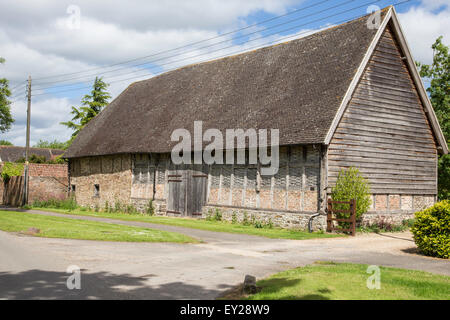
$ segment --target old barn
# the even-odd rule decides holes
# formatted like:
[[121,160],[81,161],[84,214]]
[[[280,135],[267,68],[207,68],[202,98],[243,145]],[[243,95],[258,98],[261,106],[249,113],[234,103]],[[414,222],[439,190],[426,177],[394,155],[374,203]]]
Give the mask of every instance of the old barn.
[[[232,213],[253,215],[258,219],[270,219],[276,224],[287,227],[305,227],[309,216],[325,209],[326,200],[341,169],[355,166],[370,182],[373,200],[372,209],[364,217],[366,222],[381,215],[398,222],[437,200],[437,158],[439,153],[447,153],[448,149],[393,8],[382,10],[380,28],[369,28],[365,17],[292,41],[213,61],[187,66],[131,85],[83,129],[65,154],[69,160],[71,189],[80,205],[103,207],[107,203],[130,203],[142,208],[152,199],[159,214],[199,217],[211,209],[219,208],[225,217],[230,218]],[[274,176],[260,175],[261,165],[255,164],[173,165],[169,155],[176,142],[170,141],[173,130],[184,128],[192,132],[194,121],[203,121],[203,129],[216,128],[222,131],[231,128],[279,129],[280,157],[279,170]],[[325,219],[319,218],[316,223],[323,224]]]

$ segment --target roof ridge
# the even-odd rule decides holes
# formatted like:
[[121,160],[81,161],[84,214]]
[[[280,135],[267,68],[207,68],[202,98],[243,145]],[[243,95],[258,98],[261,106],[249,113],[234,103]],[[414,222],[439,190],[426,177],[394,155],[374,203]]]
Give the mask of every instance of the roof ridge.
[[[322,33],[328,32],[336,28],[346,26],[347,24],[354,23],[358,21],[371,15],[373,13],[369,13],[356,18],[337,25],[333,25],[322,29],[319,29],[312,33],[307,35],[282,42],[277,43],[242,52],[223,57],[215,58],[211,60],[200,62],[196,62],[186,65],[178,67],[178,68],[161,73],[147,79],[136,81],[131,83],[127,88],[134,86],[136,84],[148,81],[152,79],[188,68],[201,65],[204,65],[222,60],[230,59],[253,52],[260,50],[270,49],[276,46],[282,45],[286,45],[296,41],[310,39]],[[386,12],[393,6],[391,5],[379,10],[382,12]]]

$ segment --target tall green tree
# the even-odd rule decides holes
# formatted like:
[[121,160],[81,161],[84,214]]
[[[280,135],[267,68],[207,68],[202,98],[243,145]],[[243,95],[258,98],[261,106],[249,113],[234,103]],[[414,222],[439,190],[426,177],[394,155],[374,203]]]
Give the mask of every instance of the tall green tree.
[[33,147],[40,148],[59,149],[63,150],[67,149],[68,145],[68,142],[61,142],[57,140],[56,139],[52,141],[48,141],[40,139]]
[[[442,35],[435,42],[432,46],[433,52],[433,63],[429,65],[417,62],[421,77],[423,77],[431,80],[430,86],[427,90],[432,104],[446,140],[449,145],[450,133],[450,64],[449,47],[442,43]],[[450,155],[443,155],[439,157],[438,170],[438,195],[439,199],[450,199]]]
[[13,146],[13,142],[12,144],[10,141],[4,140],[0,140],[0,146]]
[[81,101],[82,106],[78,108],[72,105],[72,109],[71,113],[73,116],[72,120],[67,122],[61,122],[61,124],[66,126],[74,131],[72,135],[72,139],[76,137],[82,128],[88,124],[96,115],[100,113],[103,108],[108,104],[111,97],[106,89],[109,85],[102,80],[102,78],[96,77],[94,83],[93,88],[90,94],[85,95]]
[[[8,131],[11,127],[11,125],[14,121],[11,112],[10,106],[11,102],[8,98],[11,94],[9,87],[9,81],[5,78],[0,78],[0,132],[2,133]],[[3,64],[6,60],[0,56],[0,64]]]

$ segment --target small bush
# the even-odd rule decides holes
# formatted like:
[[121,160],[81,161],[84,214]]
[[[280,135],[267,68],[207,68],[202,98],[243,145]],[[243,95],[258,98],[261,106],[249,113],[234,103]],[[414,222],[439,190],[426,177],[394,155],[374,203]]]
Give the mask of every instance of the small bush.
[[233,212],[232,215],[232,224],[237,224],[238,222],[237,216],[236,212]]
[[[351,166],[349,169],[340,171],[336,182],[336,186],[333,188],[331,197],[333,201],[348,201],[352,199],[356,199],[356,219],[358,220],[363,214],[367,212],[371,205],[370,188],[368,181],[360,174],[359,170]],[[348,210],[349,205],[343,204],[335,204],[333,207],[338,210]],[[337,214],[338,218],[349,218],[351,214],[342,213]]]
[[154,214],[154,211],[153,200],[150,200],[148,203],[146,210],[146,213],[151,216],[155,215]]
[[263,222],[262,222],[258,220],[252,219],[253,221],[253,226],[258,229],[264,228],[264,226]]
[[450,200],[444,200],[425,210],[415,213],[415,221],[411,230],[414,236],[414,240],[419,249],[426,255],[448,259],[450,255]]
[[246,213],[244,210],[242,224],[245,226],[247,226],[251,224],[250,220],[249,222],[247,211]]
[[221,212],[217,207],[214,212],[214,213],[210,210],[209,209],[205,219],[208,221],[222,221],[222,214]]
[[214,217],[214,221],[222,221],[222,214],[220,210],[216,208]]

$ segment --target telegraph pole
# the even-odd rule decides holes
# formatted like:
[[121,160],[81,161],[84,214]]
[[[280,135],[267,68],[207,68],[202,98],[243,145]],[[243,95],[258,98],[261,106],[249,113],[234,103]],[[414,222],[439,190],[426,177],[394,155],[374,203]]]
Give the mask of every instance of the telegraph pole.
[[31,76],[28,77],[27,96],[27,117],[26,138],[26,145],[25,158],[24,179],[24,190],[23,205],[26,205],[28,201],[28,191],[29,181],[28,166],[29,155],[30,133],[30,129],[31,107]]

